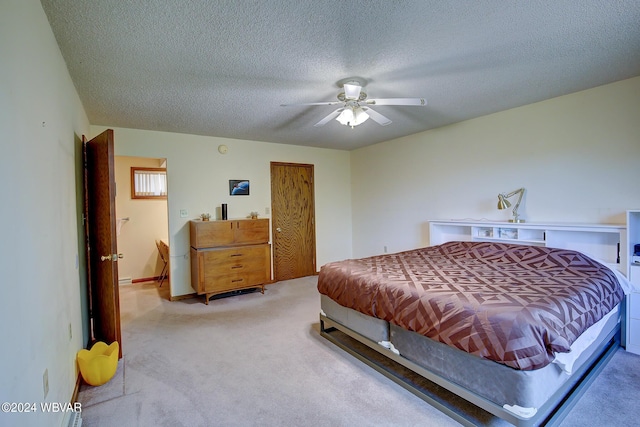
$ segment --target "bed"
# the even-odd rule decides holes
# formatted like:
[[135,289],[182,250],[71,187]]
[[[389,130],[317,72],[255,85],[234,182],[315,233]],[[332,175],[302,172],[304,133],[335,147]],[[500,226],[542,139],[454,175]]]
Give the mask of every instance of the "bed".
[[624,297],[629,285],[621,274],[577,251],[495,242],[455,241],[405,252],[330,263],[321,268],[318,280],[318,290],[321,295],[321,334],[429,402],[463,424],[474,425],[480,423],[449,407],[390,370],[348,340],[338,339],[336,334],[342,334],[491,414],[514,425],[523,426],[557,423],[619,347]]

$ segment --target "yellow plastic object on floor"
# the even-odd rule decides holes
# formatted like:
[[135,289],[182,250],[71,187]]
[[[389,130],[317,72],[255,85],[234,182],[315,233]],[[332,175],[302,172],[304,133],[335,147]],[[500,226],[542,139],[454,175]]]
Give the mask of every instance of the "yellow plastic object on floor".
[[82,349],[77,354],[77,360],[81,374],[85,382],[93,386],[99,386],[104,384],[110,380],[115,374],[117,369],[119,350],[119,343],[116,341],[109,345],[103,342],[97,341],[90,350]]

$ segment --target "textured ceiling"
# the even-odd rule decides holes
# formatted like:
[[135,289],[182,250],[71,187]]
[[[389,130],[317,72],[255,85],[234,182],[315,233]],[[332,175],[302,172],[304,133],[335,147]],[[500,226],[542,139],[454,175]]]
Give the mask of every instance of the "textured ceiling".
[[[41,0],[91,124],[174,132],[349,150],[511,108],[640,75],[640,0],[533,0],[523,1],[489,0],[466,1],[320,0],[161,0],[131,1]],[[333,120],[321,128],[312,126],[336,108],[332,106],[281,107],[281,104],[335,101],[341,81],[349,77],[364,78],[369,98],[424,97],[428,102],[427,107],[379,106],[375,108],[394,122],[384,128],[371,120],[352,129]]]

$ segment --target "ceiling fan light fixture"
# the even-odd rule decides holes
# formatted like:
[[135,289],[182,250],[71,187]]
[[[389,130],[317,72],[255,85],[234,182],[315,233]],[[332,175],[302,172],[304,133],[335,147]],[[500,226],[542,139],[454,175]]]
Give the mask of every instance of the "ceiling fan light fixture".
[[346,99],[350,99],[355,100],[359,99],[360,96],[361,86],[356,84],[357,83],[345,83],[343,86]]
[[358,106],[359,107],[345,108],[341,114],[335,119],[339,122],[344,125],[354,127],[365,122],[369,117],[369,116],[362,108]]
[[353,121],[354,115],[352,109],[349,108],[345,108],[336,119],[339,122],[343,125],[347,125],[351,122]]
[[296,105],[309,106],[332,105],[342,105],[342,107],[336,109],[314,124],[314,127],[318,127],[323,126],[335,119],[341,124],[352,128],[363,123],[370,118],[375,122],[381,126],[387,126],[393,122],[382,114],[372,109],[369,105],[400,106],[424,106],[427,104],[424,98],[379,98],[369,99],[363,88],[366,82],[357,78],[349,78],[338,82],[338,86],[343,89],[337,96],[337,101],[317,102],[297,104],[281,104],[283,107]]

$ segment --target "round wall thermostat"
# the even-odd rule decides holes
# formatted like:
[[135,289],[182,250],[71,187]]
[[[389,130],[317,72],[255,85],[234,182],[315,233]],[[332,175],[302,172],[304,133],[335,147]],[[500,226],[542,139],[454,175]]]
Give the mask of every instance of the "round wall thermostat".
[[228,151],[228,147],[225,145],[219,145],[218,148],[219,153],[224,154],[226,154]]

